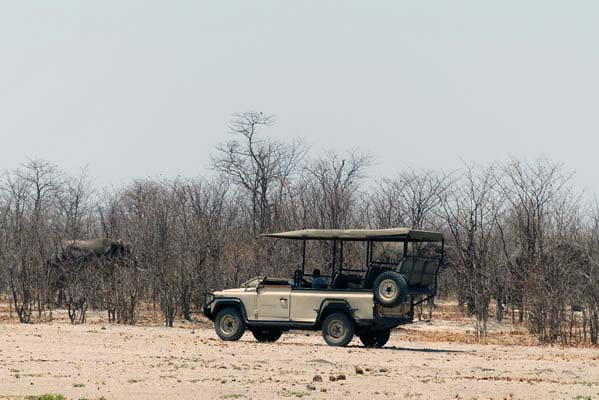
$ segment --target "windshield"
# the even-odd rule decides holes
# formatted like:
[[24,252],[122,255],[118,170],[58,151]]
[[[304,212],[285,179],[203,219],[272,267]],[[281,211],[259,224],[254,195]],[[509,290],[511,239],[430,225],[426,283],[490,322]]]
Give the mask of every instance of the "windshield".
[[242,284],[242,287],[249,288],[253,288],[258,287],[258,286],[262,281],[265,278],[261,277],[255,277],[247,281]]

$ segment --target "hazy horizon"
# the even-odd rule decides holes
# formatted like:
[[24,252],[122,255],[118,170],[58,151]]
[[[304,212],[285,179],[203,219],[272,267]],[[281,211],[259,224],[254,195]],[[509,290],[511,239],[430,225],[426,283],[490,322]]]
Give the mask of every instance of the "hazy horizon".
[[505,160],[511,156],[532,159],[545,156],[575,172],[574,183],[594,194],[599,192],[594,163],[599,120],[595,111],[599,89],[599,47],[595,43],[599,30],[595,21],[599,5],[591,1],[572,4],[557,2],[424,2],[319,2],[283,3],[264,1],[249,6],[245,3],[178,2],[174,4],[146,1],[87,3],[60,1],[49,3],[9,3],[0,17],[0,106],[3,112],[0,121],[0,170],[15,168],[29,158],[43,158],[74,174],[85,165],[99,186],[119,185],[136,178],[206,175],[214,146],[227,139],[227,126],[232,114],[253,110],[275,115],[278,123],[262,133],[284,140],[302,136],[315,154],[327,148],[342,153],[352,148],[373,154],[375,165],[368,171],[371,177],[392,175],[407,167],[452,170],[460,167],[463,160],[482,163]]

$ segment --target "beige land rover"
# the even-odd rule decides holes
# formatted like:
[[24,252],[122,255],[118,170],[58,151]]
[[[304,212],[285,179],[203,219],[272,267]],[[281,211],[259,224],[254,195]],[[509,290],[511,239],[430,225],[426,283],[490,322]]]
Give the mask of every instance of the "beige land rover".
[[[223,340],[232,341],[239,340],[247,328],[260,343],[277,341],[285,330],[321,330],[326,343],[332,346],[346,346],[356,334],[366,347],[382,347],[388,341],[391,329],[399,325],[412,322],[415,306],[435,296],[437,288],[437,277],[443,261],[444,239],[441,233],[401,228],[386,229],[311,229],[269,234],[263,236],[302,241],[302,263],[291,279],[264,277],[257,277],[244,283],[241,288],[216,291],[207,294],[204,309],[205,315],[214,322],[217,335]],[[306,273],[306,244],[311,241],[329,241],[332,247],[329,275]],[[364,264],[359,267],[344,265],[344,245],[348,242],[362,242],[365,250]],[[390,256],[376,257],[376,247],[390,243],[397,250],[395,258]]]

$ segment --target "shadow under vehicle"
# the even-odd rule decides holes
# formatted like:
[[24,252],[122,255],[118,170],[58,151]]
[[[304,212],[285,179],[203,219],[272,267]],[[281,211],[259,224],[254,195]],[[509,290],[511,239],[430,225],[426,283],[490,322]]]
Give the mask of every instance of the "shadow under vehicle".
[[[285,330],[321,330],[326,343],[332,346],[347,346],[356,334],[366,347],[381,347],[385,345],[393,328],[413,321],[415,306],[434,297],[437,292],[437,279],[444,253],[444,239],[442,233],[402,228],[386,229],[311,229],[268,234],[262,235],[273,238],[301,241],[302,262],[291,279],[267,277],[256,277],[244,283],[241,288],[216,291],[207,294],[204,309],[205,315],[214,322],[217,335],[223,340],[230,341],[238,340],[249,329],[259,342],[275,342]],[[328,275],[306,273],[306,244],[312,241],[330,242],[331,248]],[[344,247],[350,246],[349,242],[363,242],[360,248],[365,251],[359,266],[349,265],[344,258]],[[386,246],[394,251],[380,253],[376,247]]]

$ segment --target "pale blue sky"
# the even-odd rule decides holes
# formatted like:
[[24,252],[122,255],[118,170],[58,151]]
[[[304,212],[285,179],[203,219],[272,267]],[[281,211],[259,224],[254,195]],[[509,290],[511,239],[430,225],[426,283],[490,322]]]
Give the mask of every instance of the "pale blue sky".
[[534,157],[544,154],[576,171],[576,183],[598,193],[597,166],[599,148],[599,3],[592,1],[425,1],[311,1],[101,1],[4,2],[0,16],[0,169],[13,168],[30,156],[48,159],[72,173],[87,163],[92,176],[102,185],[117,185],[137,177],[205,174],[214,145],[225,140],[229,115],[251,109],[277,115],[278,123],[267,133],[281,138],[304,137],[315,153],[329,147],[341,151],[354,147],[372,153],[379,164],[371,169],[371,175],[392,174],[407,166],[452,169],[459,167],[462,159],[481,162],[506,159],[509,155]]

